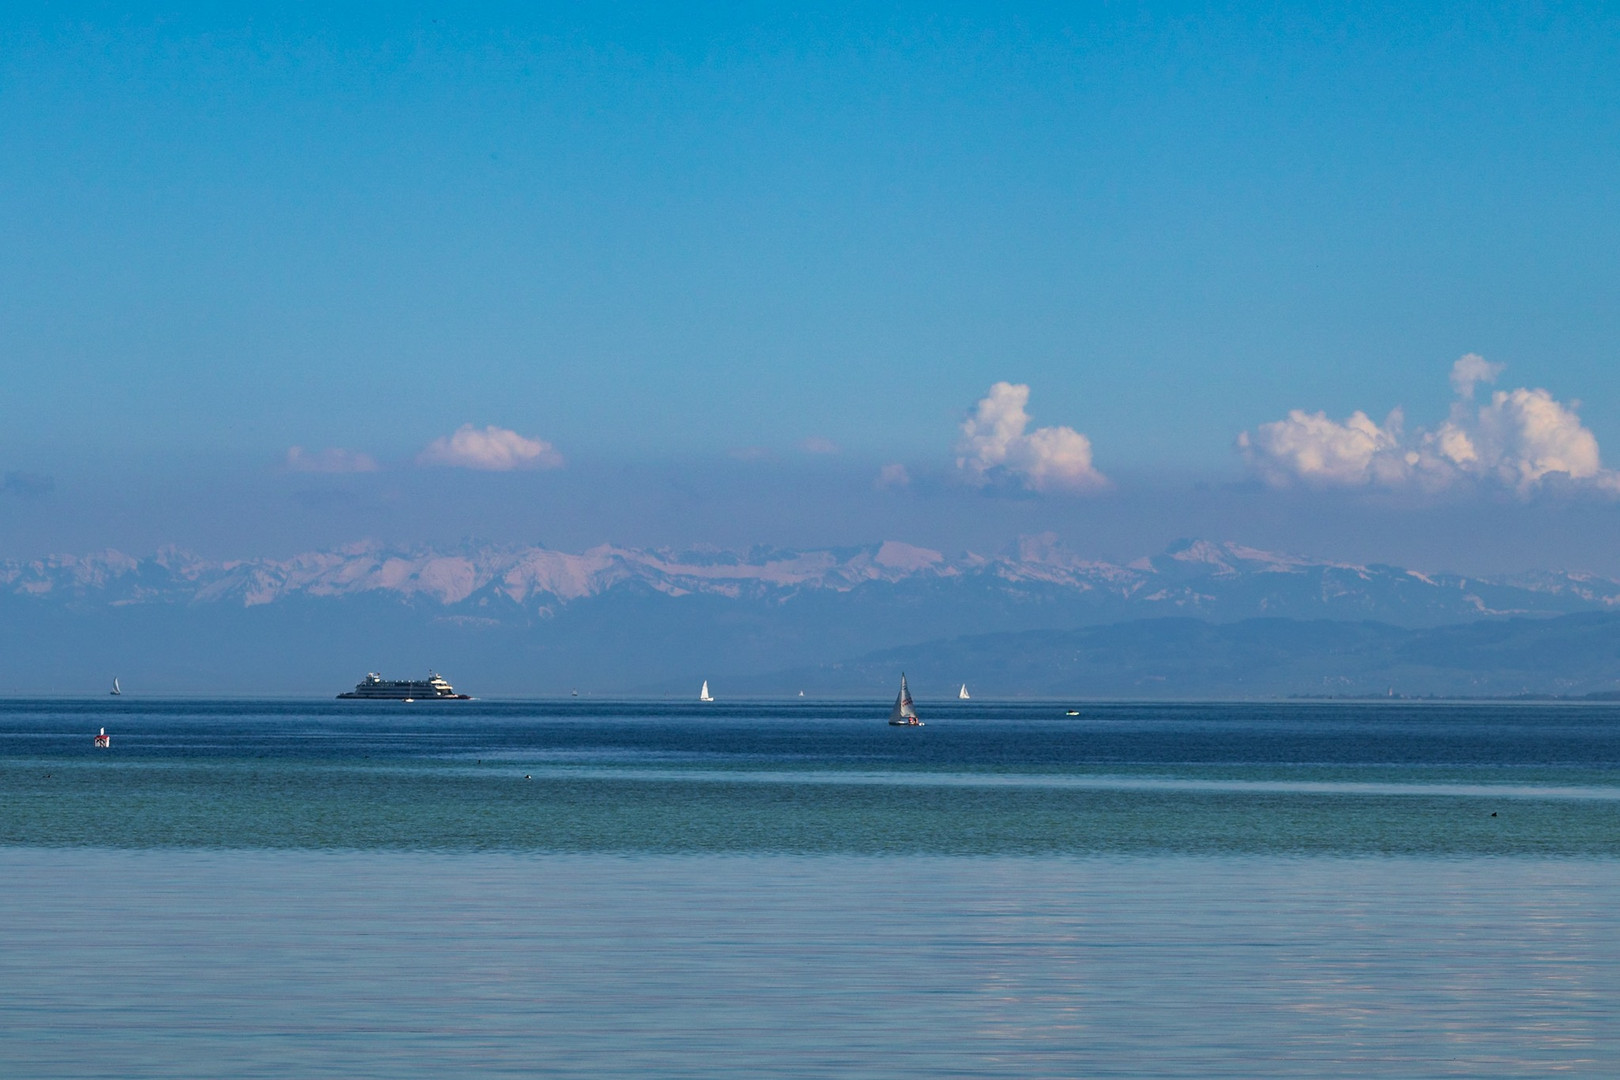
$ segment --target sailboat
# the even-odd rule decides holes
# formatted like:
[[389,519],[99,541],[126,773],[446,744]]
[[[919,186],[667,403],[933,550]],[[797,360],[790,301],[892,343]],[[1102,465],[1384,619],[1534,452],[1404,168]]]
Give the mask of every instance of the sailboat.
[[904,673],[902,673],[900,690],[888,721],[891,726],[923,726],[923,722],[918,717],[909,691]]
[[115,676],[110,694],[114,696],[120,696],[122,693],[118,678]]
[[960,700],[969,700],[970,696],[964,682],[961,686],[958,696]]
[[715,700],[710,692],[707,680],[704,680],[701,687],[699,700],[702,702],[712,702]]

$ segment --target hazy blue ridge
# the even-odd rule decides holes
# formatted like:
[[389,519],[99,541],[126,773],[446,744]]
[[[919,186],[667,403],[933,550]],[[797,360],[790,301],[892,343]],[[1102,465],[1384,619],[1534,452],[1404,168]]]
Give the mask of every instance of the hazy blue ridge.
[[799,685],[818,693],[877,683],[905,670],[915,686],[942,693],[964,683],[986,696],[1014,695],[1094,697],[1352,695],[1511,696],[1525,694],[1581,695],[1614,691],[1620,684],[1620,615],[1585,613],[1545,619],[1519,618],[1415,629],[1368,621],[1253,619],[1224,624],[1192,619],[1142,620],[1105,626],[966,636],[877,651],[845,662],[789,671],[742,685],[763,690]]

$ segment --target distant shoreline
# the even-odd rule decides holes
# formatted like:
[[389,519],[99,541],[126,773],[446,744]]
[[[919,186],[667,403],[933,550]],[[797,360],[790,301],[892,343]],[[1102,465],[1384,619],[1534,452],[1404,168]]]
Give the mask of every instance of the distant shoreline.
[[[408,708],[424,706],[448,710],[467,705],[578,705],[629,704],[691,705],[695,710],[723,710],[730,705],[807,706],[821,704],[852,705],[879,701],[872,695],[831,695],[808,697],[750,694],[731,695],[720,701],[703,703],[686,696],[646,694],[556,695],[476,695],[461,701],[374,699],[341,700],[323,693],[278,694],[208,691],[171,691],[137,695],[126,691],[123,695],[34,693],[0,694],[0,705],[41,702],[102,703],[111,707],[182,702],[198,704],[213,702],[283,704],[330,704],[339,709]],[[965,703],[954,697],[916,698],[926,708],[968,712],[977,707],[1012,704],[1048,704],[1067,707],[1129,705],[1340,703],[1374,704],[1519,703],[1620,704],[1620,691],[1602,691],[1576,695],[1530,693],[1514,695],[1395,694],[1303,694],[1240,696],[1222,695],[1069,697],[1043,695],[979,696]]]

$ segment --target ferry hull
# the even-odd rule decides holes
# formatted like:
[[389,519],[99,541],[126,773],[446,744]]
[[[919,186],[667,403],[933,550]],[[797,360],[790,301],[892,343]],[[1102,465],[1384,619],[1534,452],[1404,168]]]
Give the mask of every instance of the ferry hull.
[[397,701],[456,701],[472,700],[472,696],[465,694],[412,696],[407,694],[364,693],[347,692],[336,695],[337,699]]

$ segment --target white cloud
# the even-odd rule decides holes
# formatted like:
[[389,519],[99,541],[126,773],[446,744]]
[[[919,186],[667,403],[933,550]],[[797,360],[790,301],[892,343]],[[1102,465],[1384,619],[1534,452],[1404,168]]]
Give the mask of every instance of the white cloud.
[[1580,421],[1573,404],[1560,402],[1544,389],[1521,388],[1494,392],[1485,404],[1474,403],[1477,384],[1494,382],[1504,368],[1470,353],[1455,361],[1449,378],[1456,394],[1448,419],[1433,429],[1404,434],[1400,409],[1394,410],[1381,428],[1359,410],[1341,424],[1323,414],[1292,410],[1286,419],[1260,425],[1254,434],[1241,433],[1237,444],[1252,468],[1274,485],[1413,487],[1430,490],[1465,481],[1502,485],[1526,496],[1539,485],[1558,479],[1590,488],[1620,493],[1620,475],[1602,467],[1597,439]]
[[1412,464],[1401,446],[1402,415],[1397,408],[1381,427],[1359,410],[1342,422],[1334,421],[1321,411],[1312,414],[1293,409],[1286,419],[1260,425],[1253,437],[1244,431],[1237,442],[1252,465],[1274,484],[1283,484],[1295,478],[1317,485],[1355,485],[1378,481],[1387,483],[1402,480]]
[[873,485],[880,490],[893,490],[908,487],[911,483],[911,477],[905,465],[898,463],[890,463],[882,466]]
[[1031,419],[1025,410],[1031,390],[1027,385],[997,382],[961,426],[961,436],[956,445],[957,468],[966,480],[980,486],[1011,482],[1033,491],[1090,491],[1108,487],[1107,478],[1093,467],[1091,443],[1084,435],[1067,426],[1040,428],[1025,434]]
[[300,446],[293,446],[288,449],[285,460],[288,469],[295,472],[320,473],[357,473],[378,471],[379,465],[370,455],[361,452],[333,447],[310,451]]
[[440,437],[429,444],[415,459],[419,465],[458,467],[491,471],[506,471],[523,468],[557,468],[562,466],[564,459],[549,442],[522,436],[511,430],[490,426],[480,429],[466,423],[450,436]]
[[1476,457],[1467,461],[1454,461],[1463,468],[1492,469],[1499,480],[1523,492],[1550,476],[1560,474],[1612,490],[1620,490],[1620,476],[1602,468],[1597,438],[1581,423],[1572,406],[1557,402],[1547,390],[1521,388],[1510,391],[1496,391],[1487,405],[1481,407],[1470,443]]
[[1481,355],[1470,353],[1463,356],[1454,362],[1450,378],[1451,383],[1459,398],[1473,399],[1475,385],[1480,382],[1493,383],[1505,368],[1504,364],[1487,362]]

